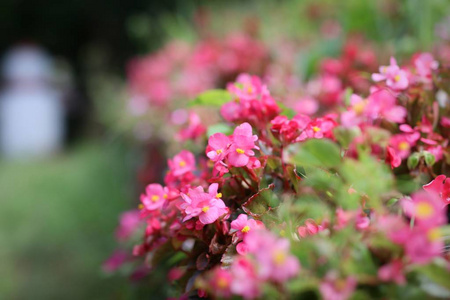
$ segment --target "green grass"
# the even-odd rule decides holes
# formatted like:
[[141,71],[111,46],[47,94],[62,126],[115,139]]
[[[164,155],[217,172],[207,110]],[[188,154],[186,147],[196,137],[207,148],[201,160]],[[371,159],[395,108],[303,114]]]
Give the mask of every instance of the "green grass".
[[129,187],[130,176],[125,163],[125,152],[120,147],[96,143],[78,147],[51,160],[25,163],[0,162],[0,293],[2,299],[121,299],[130,297],[129,283],[123,278],[116,276],[108,277],[101,272],[101,264],[111,253],[115,247],[114,232],[120,212],[131,207]]

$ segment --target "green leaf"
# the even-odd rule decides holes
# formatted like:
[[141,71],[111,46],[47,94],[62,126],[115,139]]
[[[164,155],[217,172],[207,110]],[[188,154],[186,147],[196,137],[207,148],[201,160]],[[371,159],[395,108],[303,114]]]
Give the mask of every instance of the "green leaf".
[[198,97],[189,103],[189,107],[201,105],[199,106],[221,106],[226,103],[232,100],[232,96],[231,95],[228,91],[220,89],[212,89],[214,90],[209,90],[204,92],[197,96]]
[[446,267],[444,266],[439,265],[435,263],[436,264],[431,264],[419,267],[416,268],[416,270],[423,274],[433,281],[434,282],[448,289],[450,289],[450,280],[448,280],[450,277],[450,273]]
[[386,164],[379,162],[369,155],[360,153],[359,160],[350,159],[346,159],[342,167],[340,172],[348,184],[353,186],[355,190],[362,194],[366,194],[369,198],[369,205],[376,208],[381,206],[380,198],[383,194],[391,190],[393,183],[393,176]]
[[293,154],[287,161],[295,165],[310,166],[323,167],[328,168],[337,167],[341,162],[340,150],[338,145],[329,140],[325,139],[312,139],[300,144],[296,144],[291,146],[288,151]]
[[278,196],[271,190],[275,187],[272,183],[268,188],[261,189],[261,190],[247,200],[242,206],[243,210],[248,214],[254,217],[260,217],[267,212],[273,208],[277,207],[280,203]]
[[292,109],[283,104],[284,103],[279,102],[276,104],[283,110],[280,113],[280,115],[286,116],[287,118],[292,119],[297,113]]
[[207,129],[207,135],[208,137],[216,133],[222,133],[226,135],[228,135],[232,134],[233,130],[230,126],[225,123],[219,123],[211,125]]

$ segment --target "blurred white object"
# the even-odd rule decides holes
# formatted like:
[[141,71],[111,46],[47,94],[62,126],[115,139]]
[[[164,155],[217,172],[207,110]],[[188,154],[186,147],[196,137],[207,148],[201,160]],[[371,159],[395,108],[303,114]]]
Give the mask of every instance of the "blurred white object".
[[2,73],[5,82],[4,87],[0,95],[0,149],[3,155],[9,158],[29,158],[48,155],[57,151],[62,147],[63,139],[63,109],[61,101],[61,94],[52,85],[54,71],[50,57],[43,51],[36,47],[27,46],[15,48],[8,53],[4,60]]

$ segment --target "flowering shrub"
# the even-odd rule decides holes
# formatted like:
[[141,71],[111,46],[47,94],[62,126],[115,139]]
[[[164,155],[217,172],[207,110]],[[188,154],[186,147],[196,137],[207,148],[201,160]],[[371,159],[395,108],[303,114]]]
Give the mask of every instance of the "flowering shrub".
[[[187,137],[199,145],[194,153],[185,149],[169,160],[163,186],[155,183],[149,184],[141,198],[140,211],[125,214],[117,236],[123,240],[140,226],[145,227],[143,237],[133,250],[135,256],[144,258],[150,270],[169,265],[168,280],[181,288],[179,296],[186,297],[193,293],[201,297],[228,298],[235,296],[251,299],[260,297],[275,298],[286,296],[309,298],[320,295],[325,299],[347,299],[353,296],[394,298],[405,297],[450,297],[450,256],[447,250],[450,228],[447,224],[446,210],[450,200],[450,181],[447,177],[450,163],[449,143],[450,121],[450,106],[447,98],[437,102],[438,93],[449,94],[449,72],[428,53],[419,53],[407,64],[399,66],[394,58],[371,76],[374,84],[368,88],[366,94],[352,94],[351,89],[340,88],[330,104],[329,99],[317,99],[317,113],[298,113],[277,101],[260,78],[246,74],[241,75],[223,91],[205,92],[192,105],[216,105],[226,123],[210,127],[206,146],[205,129]],[[338,64],[328,61],[323,65],[327,71],[339,69]],[[106,267],[114,270],[114,256]],[[123,256],[118,255],[118,265],[124,261]],[[201,120],[197,118],[192,122],[201,126]]]

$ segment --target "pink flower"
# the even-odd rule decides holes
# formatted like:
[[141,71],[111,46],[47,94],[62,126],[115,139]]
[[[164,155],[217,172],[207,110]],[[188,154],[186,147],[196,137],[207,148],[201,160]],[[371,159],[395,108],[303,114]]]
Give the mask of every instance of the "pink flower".
[[401,165],[402,160],[401,159],[401,158],[392,147],[387,146],[386,151],[386,163],[390,164],[392,169],[396,168]]
[[307,219],[304,226],[299,226],[297,229],[298,233],[300,237],[304,238],[308,236],[311,236],[316,234],[324,229],[323,226],[319,225],[312,219]]
[[231,295],[231,286],[233,278],[232,275],[229,270],[227,270],[217,267],[212,272],[209,277],[209,283],[214,293],[214,295],[225,298],[229,298]]
[[125,212],[121,214],[120,219],[120,224],[117,230],[116,231],[116,236],[118,240],[123,240],[121,241],[128,239],[137,229],[141,223],[140,214],[139,210],[131,210]]
[[288,143],[292,142],[299,136],[300,132],[306,128],[310,121],[309,117],[305,115],[298,114],[290,120],[285,116],[278,116],[271,121],[272,126],[272,130],[283,142]]
[[283,282],[298,274],[300,268],[300,264],[296,257],[289,254],[290,245],[289,240],[282,238],[278,238],[268,231],[264,230],[254,230],[245,236],[244,241],[248,248],[248,252],[254,256],[257,262],[259,276],[264,279],[270,279],[279,282]]
[[236,236],[240,239],[243,239],[246,234],[252,230],[260,228],[264,228],[264,224],[262,222],[254,220],[255,219],[248,219],[248,216],[245,214],[240,214],[235,220],[231,222],[231,230],[232,232],[236,232]]
[[450,128],[450,118],[448,117],[444,117],[444,116],[442,117],[440,122],[442,126],[446,128]]
[[434,180],[427,184],[423,186],[424,189],[429,192],[433,192],[437,194],[441,199],[441,206],[443,201],[443,206],[450,204],[450,179],[448,178],[444,175],[438,175]]
[[411,217],[415,217],[415,223],[422,227],[431,228],[445,224],[447,222],[441,199],[439,199],[439,195],[434,192],[418,191],[411,196],[412,200],[403,199],[401,203],[406,214]]
[[380,118],[383,118],[389,121],[397,123],[402,123],[406,117],[407,113],[406,109],[402,106],[396,106],[396,99],[389,91],[385,90],[379,90],[372,93],[371,94],[368,99],[369,101],[365,110],[368,116],[373,120]]
[[414,227],[408,236],[406,241],[404,245],[405,251],[407,255],[413,263],[421,264],[425,264],[429,262],[434,258],[441,255],[444,244],[441,238],[441,234],[439,228],[433,228],[429,229],[418,227]]
[[395,150],[396,154],[402,159],[404,159],[408,157],[411,151],[411,149],[412,145],[408,142],[408,135],[404,134],[396,134],[398,135],[393,135],[390,139],[389,144],[391,148]]
[[337,125],[336,121],[330,117],[326,116],[322,118],[318,118],[311,121],[297,139],[296,141],[302,141],[311,138],[321,139],[322,138],[333,138],[333,130]]
[[297,113],[308,115],[312,115],[318,111],[319,109],[319,103],[314,99],[310,97],[304,97],[297,102],[294,108]]
[[220,217],[228,212],[228,210],[224,203],[221,199],[221,193],[217,193],[218,186],[217,182],[209,186],[208,194],[204,192],[202,187],[198,187],[194,189],[189,189],[188,194],[181,193],[181,196],[185,203],[180,204],[180,208],[185,212],[185,216],[182,221],[184,222],[194,217],[199,217],[199,221],[203,224],[210,224],[216,221]]
[[260,149],[254,144],[258,140],[258,136],[252,134],[252,129],[251,125],[247,123],[244,123],[236,127],[232,136],[232,142],[228,156],[228,160],[231,165],[237,167],[241,167],[246,165],[249,161],[249,157],[256,155],[252,149]]
[[383,266],[378,270],[378,278],[379,278],[383,281],[387,282],[392,281],[400,285],[404,285],[406,282],[406,280],[403,273],[403,263],[399,260],[395,260],[391,262],[390,263]]
[[185,141],[190,139],[194,140],[198,138],[203,135],[206,131],[206,127],[201,124],[201,122],[200,118],[196,113],[192,112],[189,115],[189,120],[187,128],[184,128],[179,131],[176,137],[178,140]]
[[344,279],[337,278],[337,275],[331,272],[329,272],[326,276],[324,281],[320,284],[319,289],[321,293],[324,300],[343,300],[347,299],[351,296],[357,285],[356,280],[352,277],[348,277]]
[[438,68],[439,66],[438,62],[433,58],[432,54],[428,53],[422,53],[415,55],[413,59],[413,63],[415,67],[418,79],[418,81],[422,83],[427,85],[431,84],[432,80],[432,72]]
[[365,121],[365,109],[367,105],[368,101],[361,98],[360,96],[353,94],[350,99],[350,103],[351,105],[350,110],[346,111],[341,114],[341,122],[344,127],[351,127],[356,126]]
[[216,133],[212,135],[211,135],[208,141],[208,149],[207,156],[214,162],[223,160],[226,156],[228,153],[228,147],[229,147],[231,143],[230,138],[229,138],[225,135],[222,133]]
[[355,225],[356,229],[360,230],[364,230],[368,228],[369,228],[370,222],[370,220],[368,216],[361,210],[357,213],[355,221]]
[[190,152],[186,150],[182,150],[179,154],[175,155],[172,160],[168,159],[168,165],[171,172],[174,176],[180,176],[187,173],[194,171],[196,167],[195,166],[195,160],[194,155]]
[[150,211],[156,210],[161,208],[165,203],[167,198],[168,198],[168,190],[167,188],[163,188],[160,184],[149,184],[146,188],[146,193],[141,195],[140,199],[145,208],[146,209]]
[[403,90],[407,88],[409,84],[406,71],[400,69],[397,64],[395,58],[391,57],[389,66],[381,66],[379,70],[380,73],[376,73],[372,74],[372,79],[376,82],[386,80],[386,85],[391,88],[395,90]]
[[119,269],[128,259],[128,252],[120,250],[117,250],[103,263],[102,268],[105,272],[110,273],[111,273]]
[[255,299],[260,295],[261,291],[261,282],[259,279],[254,266],[250,260],[246,257],[238,257],[233,263],[230,270],[233,278],[231,285],[231,290],[233,294],[241,295],[245,299]]
[[240,74],[237,78],[235,83],[229,83],[227,86],[227,90],[241,100],[250,100],[259,98],[259,95],[267,91],[267,88],[261,83],[261,79],[257,76],[252,76],[248,74]]

